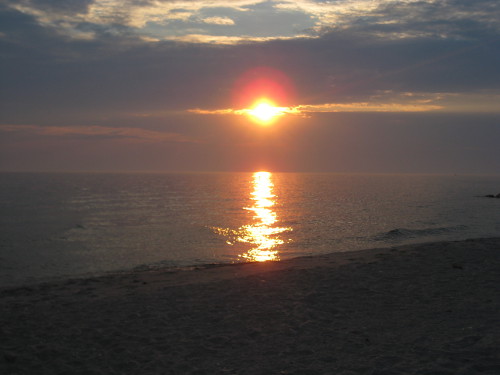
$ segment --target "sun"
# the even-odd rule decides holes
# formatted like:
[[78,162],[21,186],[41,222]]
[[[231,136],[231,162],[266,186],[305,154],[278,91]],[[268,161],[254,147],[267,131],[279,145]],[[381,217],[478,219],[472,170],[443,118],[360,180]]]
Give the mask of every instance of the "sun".
[[283,108],[275,106],[273,102],[267,99],[261,99],[256,102],[252,108],[247,111],[250,116],[259,123],[264,125],[272,123],[278,117],[284,114]]

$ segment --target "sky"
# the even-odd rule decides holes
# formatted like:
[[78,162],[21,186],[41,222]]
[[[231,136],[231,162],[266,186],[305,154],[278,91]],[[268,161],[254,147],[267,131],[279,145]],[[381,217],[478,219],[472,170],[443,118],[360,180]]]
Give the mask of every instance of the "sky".
[[[496,0],[303,0],[299,1],[213,0],[0,0],[0,171],[242,171],[380,173],[455,173],[500,174],[500,2]],[[256,100],[267,98],[279,114],[265,125],[251,116]]]

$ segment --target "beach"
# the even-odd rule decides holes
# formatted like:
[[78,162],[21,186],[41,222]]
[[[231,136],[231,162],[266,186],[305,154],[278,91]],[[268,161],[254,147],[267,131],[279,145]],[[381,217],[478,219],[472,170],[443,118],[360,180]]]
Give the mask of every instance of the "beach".
[[110,274],[92,278],[64,280],[0,290],[0,374],[339,374],[343,375],[450,374],[500,374],[500,237],[408,245],[299,258],[278,262],[196,266],[186,268]]

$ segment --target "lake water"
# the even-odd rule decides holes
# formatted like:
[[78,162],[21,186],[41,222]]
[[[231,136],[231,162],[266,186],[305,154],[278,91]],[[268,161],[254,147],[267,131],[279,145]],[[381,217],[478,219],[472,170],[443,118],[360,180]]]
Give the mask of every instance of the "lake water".
[[198,264],[287,259],[292,257],[422,242],[500,236],[500,199],[485,198],[480,196],[500,193],[500,176],[370,175],[308,174],[257,172],[253,173],[188,174],[128,174],[0,173],[0,286],[17,285],[59,277],[70,277],[124,270],[163,267],[179,267]]

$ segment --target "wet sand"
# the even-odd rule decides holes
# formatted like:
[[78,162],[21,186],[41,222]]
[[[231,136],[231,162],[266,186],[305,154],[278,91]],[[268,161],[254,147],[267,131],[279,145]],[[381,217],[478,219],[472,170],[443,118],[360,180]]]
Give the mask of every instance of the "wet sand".
[[343,374],[389,375],[394,374],[451,374],[455,375],[500,374],[500,238],[451,242],[432,243],[294,259],[289,261],[223,266],[194,267],[188,270],[160,270],[62,281],[0,291],[0,374]]

